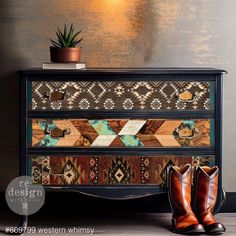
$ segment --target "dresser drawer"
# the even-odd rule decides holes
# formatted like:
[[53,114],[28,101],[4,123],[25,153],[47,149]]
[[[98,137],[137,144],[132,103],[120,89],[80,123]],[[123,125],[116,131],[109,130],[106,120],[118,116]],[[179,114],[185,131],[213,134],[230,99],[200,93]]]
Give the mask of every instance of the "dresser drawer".
[[31,156],[29,159],[30,163],[29,164],[30,171],[29,172],[32,176],[32,182],[37,184],[50,185],[143,185],[141,184],[150,185],[159,185],[165,188],[166,184],[166,178],[167,168],[172,165],[176,165],[181,167],[188,163],[190,163],[193,167],[201,165],[214,166],[215,164],[215,156],[117,156],[113,155],[93,156],[86,155],[84,156]]
[[31,147],[112,147],[187,147],[205,147],[214,146],[214,120],[210,119],[194,119],[188,120],[178,119],[95,119],[91,120],[85,119],[28,119],[28,146]]
[[127,111],[131,110],[144,111],[171,110],[214,110],[215,96],[215,85],[213,81],[168,81],[163,81],[65,81],[35,81],[29,82],[28,91],[28,109],[36,111],[45,110],[43,111],[58,110],[120,110]]

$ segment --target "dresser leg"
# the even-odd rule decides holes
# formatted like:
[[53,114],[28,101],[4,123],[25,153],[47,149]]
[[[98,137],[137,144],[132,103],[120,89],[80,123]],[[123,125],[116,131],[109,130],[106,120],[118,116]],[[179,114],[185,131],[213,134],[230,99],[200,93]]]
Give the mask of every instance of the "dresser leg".
[[28,222],[28,216],[24,216],[26,215],[22,216],[21,215],[21,219],[19,224],[15,227],[6,227],[5,233],[9,235],[21,235],[25,233],[23,232],[27,232]]
[[27,215],[23,215],[22,217],[21,215],[21,219],[20,222],[18,226],[20,229],[20,227],[24,228],[28,227],[28,216]]

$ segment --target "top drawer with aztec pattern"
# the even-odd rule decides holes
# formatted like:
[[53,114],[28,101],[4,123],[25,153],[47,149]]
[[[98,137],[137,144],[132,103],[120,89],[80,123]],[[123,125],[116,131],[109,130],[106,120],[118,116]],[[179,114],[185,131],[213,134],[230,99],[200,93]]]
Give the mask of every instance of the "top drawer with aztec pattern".
[[158,81],[153,79],[154,80],[138,81],[116,81],[118,80],[110,81],[74,81],[70,80],[66,81],[56,81],[51,80],[43,81],[31,81],[28,96],[28,110],[38,111],[71,110],[102,110],[141,111],[176,110],[214,110],[215,98],[215,85],[214,81],[188,81],[184,80],[180,81],[166,80],[162,80]]

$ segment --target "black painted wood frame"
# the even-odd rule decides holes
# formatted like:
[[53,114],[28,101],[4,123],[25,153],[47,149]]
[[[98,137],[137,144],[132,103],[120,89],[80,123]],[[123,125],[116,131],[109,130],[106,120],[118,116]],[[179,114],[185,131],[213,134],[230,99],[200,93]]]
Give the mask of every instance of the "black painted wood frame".
[[[40,155],[53,154],[62,155],[66,153],[72,155],[85,154],[94,154],[125,153],[129,155],[134,155],[138,153],[147,154],[160,154],[171,153],[177,155],[191,154],[202,155],[216,155],[216,164],[220,169],[218,196],[215,212],[219,212],[223,198],[222,183],[222,76],[225,71],[216,69],[206,68],[154,68],[140,69],[136,68],[134,69],[103,69],[73,70],[69,71],[59,70],[47,70],[37,69],[23,70],[19,72],[20,76],[20,85],[21,89],[20,98],[21,103],[20,116],[20,175],[27,175],[28,164],[28,160],[27,156],[36,154]],[[99,78],[103,80],[120,80],[153,80],[153,75],[158,76],[158,80],[184,80],[215,81],[215,93],[216,97],[215,104],[215,111],[178,111],[168,112],[164,111],[150,112],[125,112],[120,113],[103,111],[85,112],[74,111],[46,112],[42,111],[38,112],[32,111],[27,111],[27,83],[33,80],[58,80],[62,81],[71,80],[99,80]],[[109,118],[116,117],[123,118],[146,117],[191,118],[215,118],[215,147],[211,148],[128,148],[130,149],[114,148],[105,149],[99,148],[88,149],[80,148],[27,148],[26,138],[27,134],[27,118],[61,118],[86,117]],[[99,194],[101,196],[112,199],[121,198],[126,198],[127,195],[135,197],[145,194],[146,196],[160,193],[164,193],[162,189],[157,187],[143,186],[102,186],[68,186],[62,185],[60,189],[70,189],[82,192],[90,192],[91,195]],[[54,189],[54,186],[45,186],[45,189]]]

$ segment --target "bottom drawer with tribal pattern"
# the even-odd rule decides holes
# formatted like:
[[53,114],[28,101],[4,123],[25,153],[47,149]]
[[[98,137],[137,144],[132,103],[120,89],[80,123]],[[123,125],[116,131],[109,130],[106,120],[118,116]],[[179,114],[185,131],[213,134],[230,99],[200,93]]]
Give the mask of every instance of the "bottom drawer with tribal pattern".
[[200,165],[215,166],[215,156],[169,156],[165,155],[145,156],[126,156],[104,155],[97,156],[91,155],[82,155],[80,156],[30,156],[29,159],[29,172],[32,176],[32,181],[34,184],[53,185],[131,185],[158,185],[162,187],[166,187],[166,175],[168,167],[172,165],[182,166],[190,162],[193,168]]

